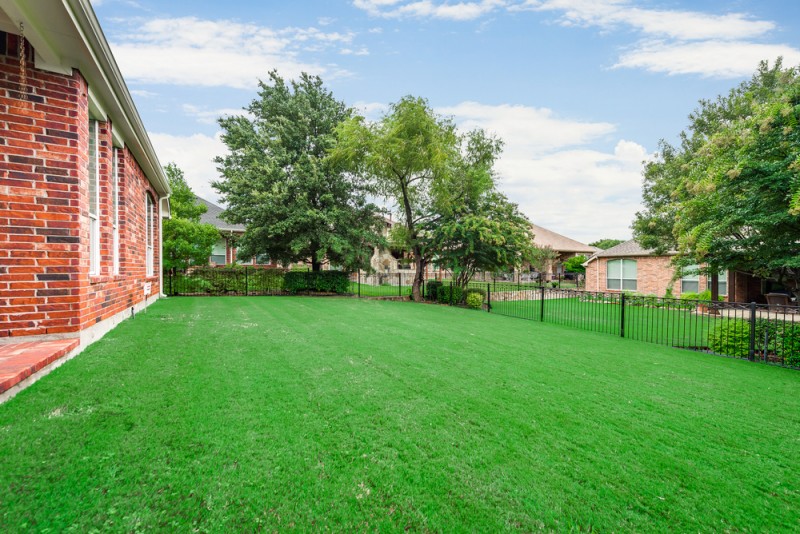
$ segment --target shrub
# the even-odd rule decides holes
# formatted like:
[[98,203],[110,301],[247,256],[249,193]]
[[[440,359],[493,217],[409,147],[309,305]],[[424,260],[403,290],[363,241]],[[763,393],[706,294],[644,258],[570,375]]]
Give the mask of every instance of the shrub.
[[[453,286],[449,285],[445,286],[444,285],[437,290],[437,298],[439,303],[446,304],[458,304],[462,302],[463,292],[461,288],[457,286]],[[452,299],[450,298],[452,293]]]
[[475,309],[481,309],[483,304],[483,296],[479,292],[475,291],[474,292],[470,292],[466,294],[466,304],[468,308]]
[[284,288],[291,293],[306,291],[343,294],[349,292],[349,277],[347,273],[339,271],[300,272],[295,271],[287,272],[284,278]]
[[[762,354],[765,349],[765,340],[767,352],[783,360],[786,365],[796,367],[800,366],[800,323],[793,323],[763,319],[757,319],[755,331],[755,351]],[[747,359],[749,355],[750,337],[750,323],[746,320],[731,320],[719,322],[709,333],[709,348],[714,352]]]
[[443,286],[443,282],[434,280],[432,280],[427,282],[425,295],[427,300],[434,301],[438,301],[438,290]]
[[485,298],[486,294],[486,290],[482,288],[479,288],[471,287],[464,290],[464,298],[466,299],[469,295],[473,294],[477,294],[481,296],[483,298]]

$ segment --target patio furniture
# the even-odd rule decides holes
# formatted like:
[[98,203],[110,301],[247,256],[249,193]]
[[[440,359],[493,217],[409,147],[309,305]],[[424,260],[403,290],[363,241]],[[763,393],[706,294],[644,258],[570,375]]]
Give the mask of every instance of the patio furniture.
[[772,311],[787,313],[797,313],[798,309],[790,300],[790,296],[784,293],[768,293],[764,295],[766,298],[769,306],[769,310]]

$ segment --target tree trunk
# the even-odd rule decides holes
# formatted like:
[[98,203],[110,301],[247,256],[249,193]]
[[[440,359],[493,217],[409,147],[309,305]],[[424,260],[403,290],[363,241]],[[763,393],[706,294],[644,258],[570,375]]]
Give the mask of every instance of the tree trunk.
[[711,301],[715,302],[719,301],[719,275],[715,273],[711,275],[710,280],[711,288]]
[[313,256],[311,262],[311,266],[312,272],[317,272],[321,271],[322,266],[322,262],[319,261],[315,259],[315,256]]
[[415,267],[415,274],[412,286],[412,300],[419,302],[423,300],[421,288],[424,281],[425,262],[424,262],[419,245],[415,245],[413,248]]

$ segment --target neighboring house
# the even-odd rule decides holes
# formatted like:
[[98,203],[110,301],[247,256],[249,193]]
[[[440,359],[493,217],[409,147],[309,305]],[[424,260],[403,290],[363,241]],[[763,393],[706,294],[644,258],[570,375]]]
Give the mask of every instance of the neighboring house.
[[549,247],[553,250],[558,253],[558,259],[554,262],[550,264],[545,275],[548,279],[556,278],[564,274],[563,262],[572,257],[582,255],[588,257],[598,252],[601,249],[584,244],[540,226],[533,224],[531,225],[534,235],[534,244],[538,247]]
[[169,184],[88,0],[37,1],[25,0],[1,0],[0,5],[0,219],[0,342],[77,338],[83,346],[97,338],[133,312],[148,305],[161,294],[161,218],[168,215]]
[[[370,267],[377,273],[381,274],[404,273],[413,272],[414,268],[413,258],[402,250],[390,247],[387,248],[374,247],[373,255],[370,260]],[[392,220],[391,216],[383,218],[383,225],[382,232],[384,237],[388,239],[390,238],[392,228],[400,223]]]
[[[664,296],[669,288],[675,298],[685,293],[698,293],[710,288],[711,278],[703,274],[698,274],[696,269],[686,268],[683,276],[675,276],[675,269],[671,263],[676,252],[669,252],[663,255],[655,255],[652,250],[644,249],[633,239],[591,256],[586,263],[586,290],[591,291],[627,291]],[[752,294],[751,277],[743,273],[738,273],[730,278],[738,283],[738,290],[733,293],[734,287],[729,288],[729,276],[727,270],[719,275],[718,285],[720,297],[727,296],[731,290],[737,301],[747,301]]]
[[228,223],[220,217],[224,209],[200,197],[196,196],[197,201],[207,207],[207,211],[201,215],[200,222],[213,225],[220,232],[220,238],[213,247],[212,254],[209,259],[209,264],[213,266],[223,266],[237,263],[241,265],[255,265],[269,267],[278,267],[265,254],[257,257],[241,259],[237,257],[237,249],[236,244],[239,239],[244,234],[246,229],[244,225]]

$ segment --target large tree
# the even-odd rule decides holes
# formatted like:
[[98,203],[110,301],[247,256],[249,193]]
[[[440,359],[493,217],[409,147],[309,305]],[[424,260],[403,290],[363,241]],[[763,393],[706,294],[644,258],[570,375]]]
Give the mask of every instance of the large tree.
[[213,225],[200,223],[200,217],[208,209],[203,205],[198,203],[195,195],[186,181],[183,172],[173,163],[169,163],[165,168],[171,189],[170,204],[171,217],[163,222],[163,244],[164,270],[185,269],[191,265],[203,265],[207,264],[213,245],[220,238],[219,233]]
[[282,263],[307,262],[317,272],[325,261],[349,269],[368,266],[373,246],[382,242],[376,206],[367,201],[366,190],[355,175],[349,174],[327,156],[336,144],[335,128],[352,115],[352,111],[324,87],[321,78],[303,73],[298,80],[288,83],[273,70],[267,82],[260,82],[258,97],[247,108],[248,114],[219,119],[223,132],[222,138],[230,153],[216,159],[222,178],[213,184],[227,204],[223,217],[230,222],[244,224],[247,229],[239,242],[240,256],[266,254]]
[[800,77],[796,68],[784,69],[779,61],[771,68],[763,62],[753,78],[714,101],[703,101],[691,116],[688,130],[680,134],[680,145],[676,147],[662,141],[658,158],[645,167],[643,195],[645,210],[637,214],[633,227],[635,236],[643,246],[661,251],[677,249],[676,264],[680,267],[701,263],[708,274],[714,275],[721,269],[742,270],[782,282],[796,293],[800,292],[800,111]]
[[403,226],[402,232],[396,232],[394,237],[403,239],[406,248],[411,251],[415,265],[415,274],[412,287],[412,299],[420,300],[425,268],[435,252],[431,244],[430,228],[438,221],[445,219],[457,206],[471,198],[477,198],[493,186],[491,166],[500,148],[500,142],[477,130],[460,136],[452,120],[436,115],[424,99],[408,96],[391,105],[389,112],[378,122],[370,123],[362,117],[355,117],[344,123],[339,130],[340,141],[332,159],[347,166],[351,171],[370,180],[376,193],[395,203]]

